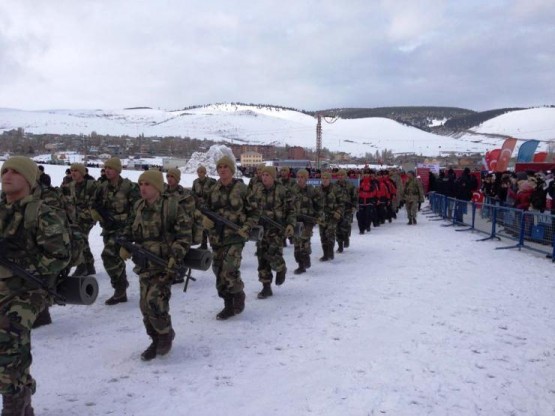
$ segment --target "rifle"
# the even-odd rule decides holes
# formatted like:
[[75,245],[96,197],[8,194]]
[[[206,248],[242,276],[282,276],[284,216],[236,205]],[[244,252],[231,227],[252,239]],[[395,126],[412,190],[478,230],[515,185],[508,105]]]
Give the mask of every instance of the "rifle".
[[126,224],[121,221],[117,220],[111,212],[99,203],[95,203],[92,208],[97,211],[100,216],[105,224],[107,229],[113,230],[121,228]]
[[[185,292],[190,280],[196,281],[196,278],[192,277],[190,270],[193,269],[206,271],[211,266],[212,260],[212,253],[208,250],[190,248],[183,260],[183,263],[170,271],[175,272],[178,276],[182,276],[186,278],[184,289]],[[120,237],[116,239],[116,242],[130,252],[133,256],[133,260],[138,266],[145,267],[149,261],[159,266],[167,268],[167,261],[138,245]]]
[[66,299],[54,290],[47,285],[42,279],[29,272],[22,267],[3,256],[5,255],[0,255],[0,265],[8,269],[16,276],[35,286],[48,292],[53,298],[55,302],[61,305],[66,304]]
[[[240,226],[216,213],[204,207],[199,207],[200,212],[205,215],[214,222],[222,226],[224,225],[230,228],[235,231],[239,231],[241,228]],[[248,240],[257,242],[263,239],[264,229],[260,226],[254,226],[250,231],[249,235]]]
[[297,214],[297,218],[302,221],[312,224],[316,224],[318,223],[318,219],[315,217],[310,216],[305,214]]
[[[260,218],[262,221],[273,227],[278,229],[280,232],[284,232],[285,228],[285,227],[278,222],[265,215],[261,215]],[[294,231],[294,236],[299,237],[302,233],[304,229],[304,225],[302,222],[298,222],[295,224]]]

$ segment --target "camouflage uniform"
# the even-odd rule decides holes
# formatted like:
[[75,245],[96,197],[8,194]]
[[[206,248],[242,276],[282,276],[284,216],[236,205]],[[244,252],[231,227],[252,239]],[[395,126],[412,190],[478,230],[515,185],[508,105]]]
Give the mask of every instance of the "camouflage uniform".
[[[308,184],[303,188],[296,184],[292,189],[297,213],[307,215],[305,216],[313,217],[317,220],[320,216],[322,208],[321,202],[321,196],[317,188]],[[294,256],[301,269],[306,269],[311,265],[310,256],[312,254],[311,243],[311,239],[313,234],[314,222],[298,218],[299,221],[303,223],[304,227],[302,234],[293,238],[294,244]]]
[[320,185],[320,189],[323,208],[319,223],[319,231],[321,243],[324,255],[320,260],[325,261],[334,258],[334,250],[336,230],[338,221],[342,218],[344,211],[344,203],[341,194],[343,193],[333,184],[331,183],[327,186]]
[[[202,179],[198,178],[193,181],[192,188],[192,192],[195,198],[196,202],[196,206],[199,208],[205,206],[205,199],[209,192],[211,188],[215,185],[216,179],[206,176]],[[206,249],[207,247],[207,242],[208,232],[204,230],[202,234],[201,248]]]
[[201,243],[203,236],[203,231],[201,223],[202,221],[202,215],[197,208],[197,200],[192,191],[180,185],[176,185],[173,189],[166,185],[164,194],[168,196],[175,197],[178,199],[179,203],[190,216],[192,220],[191,230],[192,234],[192,239],[191,244],[194,245]]
[[[67,221],[62,212],[50,207],[43,202],[38,202],[36,228],[27,230],[24,226],[25,209],[35,197],[30,195],[9,205],[6,201],[0,201],[0,236],[3,240],[2,255],[48,283],[54,289],[59,273],[69,264],[69,249],[70,243]],[[35,382],[29,371],[32,359],[31,353],[30,330],[39,312],[52,302],[45,290],[39,289],[21,278],[15,276],[7,269],[0,266],[0,392],[4,395],[13,395],[25,388],[35,391]]]
[[99,185],[95,198],[95,207],[99,207],[112,215],[115,221],[106,221],[105,217],[99,220],[101,228],[104,246],[101,256],[105,270],[110,277],[112,287],[116,290],[125,292],[128,285],[124,260],[120,259],[119,252],[120,247],[115,240],[124,228],[134,204],[140,197],[138,186],[129,180],[120,177],[115,187],[110,181],[103,182]]
[[[219,296],[223,298],[243,291],[244,287],[240,272],[240,268],[245,239],[230,228],[217,223],[209,232],[209,238],[213,251],[214,256],[212,264],[212,268],[216,278],[216,287]],[[245,184],[235,178],[230,185],[225,186],[219,179],[211,189],[206,200],[206,208],[231,221],[241,227],[251,228],[259,222],[259,211]]]
[[358,211],[358,192],[356,187],[352,183],[352,182],[346,179],[338,179],[335,183],[336,188],[341,191],[344,208],[343,214],[337,225],[336,233],[336,237],[339,247],[338,251],[342,251],[344,247],[349,247],[354,212]]
[[[181,205],[177,199],[173,200],[176,210],[175,218],[170,219],[169,210],[170,201],[175,197],[161,196],[151,204],[142,199],[135,203],[132,216],[124,234],[131,241],[135,242],[145,249],[166,260],[173,256],[177,264],[181,263],[191,245],[192,237],[191,233],[194,204],[192,210]],[[169,302],[171,295],[171,287],[174,275],[164,267],[148,262],[137,261],[133,271],[139,276],[140,288],[140,308],[147,334],[154,339],[164,335],[174,337],[169,310]]]
[[91,216],[91,212],[98,185],[96,180],[85,179],[79,183],[75,181],[69,182],[69,196],[66,197],[66,205],[73,207],[75,212],[76,222],[83,237],[84,246],[83,249],[83,260],[82,264],[78,266],[75,275],[88,275],[95,274],[94,257],[90,249],[89,240],[89,235],[96,222]]
[[422,187],[414,176],[409,174],[409,178],[404,187],[403,192],[403,200],[405,201],[407,213],[409,220],[408,225],[416,224],[416,217],[418,209],[418,204],[424,201],[424,196]]
[[296,214],[291,192],[283,185],[275,181],[272,186],[268,188],[263,185],[256,187],[253,196],[260,209],[261,218],[260,222],[264,229],[264,236],[262,240],[257,243],[258,274],[260,283],[271,283],[273,278],[272,271],[285,273],[286,269],[286,264],[283,257],[283,239],[286,237],[284,231],[264,221],[262,215],[266,216],[280,224],[285,228],[288,225],[295,226],[296,222]]

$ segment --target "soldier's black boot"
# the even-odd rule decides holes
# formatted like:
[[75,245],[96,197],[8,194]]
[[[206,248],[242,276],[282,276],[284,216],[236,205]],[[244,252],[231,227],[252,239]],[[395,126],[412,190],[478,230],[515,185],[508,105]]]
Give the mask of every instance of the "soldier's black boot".
[[239,314],[243,311],[245,307],[245,302],[246,296],[244,292],[245,291],[242,291],[237,293],[233,294],[233,305],[235,314]]
[[86,264],[84,263],[80,263],[76,268],[73,274],[72,273],[72,277],[81,276],[87,276],[88,274],[88,269]]
[[156,354],[159,355],[165,355],[171,350],[173,341],[175,337],[175,331],[172,329],[170,329],[170,332],[166,334],[158,334],[158,340],[156,348]]
[[46,306],[37,316],[37,317],[32,327],[33,329],[42,326],[47,325],[52,323],[51,314],[50,316],[49,307],[50,306]]
[[337,251],[338,253],[342,253],[343,252],[343,248],[344,246],[343,241],[338,241],[338,247]]
[[417,221],[415,217],[413,220],[413,225],[416,225],[417,223]]
[[275,284],[279,286],[279,285],[283,284],[286,278],[286,269],[283,270],[278,272],[276,272],[275,283]]
[[127,297],[126,290],[128,286],[128,283],[126,278],[124,281],[117,286],[115,288],[113,296],[106,300],[105,303],[107,305],[115,305],[115,304],[127,302]]
[[334,243],[331,243],[327,245],[328,255],[329,260],[333,260],[334,258]]
[[349,237],[347,237],[344,242],[344,248],[348,248],[350,244],[350,240]]
[[235,315],[234,303],[233,299],[233,295],[226,295],[224,298],[224,308],[215,316],[219,320],[225,320]]
[[141,355],[141,359],[144,361],[149,361],[155,358],[157,353],[156,354],[157,348],[157,337],[156,337],[154,338],[153,338],[151,343],[145,350]]
[[327,244],[323,244],[322,247],[323,252],[323,256],[318,260],[322,261],[327,261],[329,260]]
[[413,219],[409,217],[409,221],[408,221],[407,225],[412,225],[413,223]]
[[306,255],[304,258],[303,263],[305,269],[309,269],[311,266],[311,262],[310,255]]
[[3,409],[1,415],[4,416],[34,416],[34,410],[31,405],[31,389],[25,386],[20,392],[13,394],[7,394],[3,395]]
[[301,260],[298,261],[299,266],[298,268],[294,270],[294,274],[298,275],[303,273],[307,271],[306,270],[304,266],[304,262]]
[[273,293],[271,287],[271,283],[263,283],[263,289],[258,293],[257,298],[260,299],[265,299],[268,297],[273,295]]

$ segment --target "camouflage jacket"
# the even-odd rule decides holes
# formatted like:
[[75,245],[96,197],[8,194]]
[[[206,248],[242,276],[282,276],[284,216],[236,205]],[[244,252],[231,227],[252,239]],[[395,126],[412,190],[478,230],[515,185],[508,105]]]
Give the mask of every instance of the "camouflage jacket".
[[342,193],[342,197],[345,208],[345,211],[349,210],[358,209],[358,192],[357,188],[353,185],[351,181],[343,179],[335,181],[335,185]]
[[216,179],[207,176],[201,181],[199,177],[193,181],[192,188],[192,192],[196,200],[197,206],[200,207],[205,204],[205,200],[211,189],[216,183]]
[[95,180],[89,180],[85,179],[80,183],[73,181],[69,183],[69,194],[66,198],[66,204],[74,207],[76,219],[79,224],[93,225],[95,222],[91,216],[91,209],[93,206],[97,189],[99,183]]
[[336,216],[342,217],[344,212],[344,204],[342,196],[342,192],[335,184],[331,183],[328,187],[320,186],[321,201],[323,209],[321,217],[324,222],[337,222]]
[[134,204],[140,197],[139,189],[137,184],[132,182],[128,179],[124,179],[120,177],[118,182],[115,186],[109,181],[105,181],[98,186],[94,201],[94,208],[102,215],[99,209],[107,212],[112,216],[114,221],[111,221],[104,218],[99,222],[103,230],[102,235],[106,235],[110,233],[114,232],[123,228],[128,220]]
[[320,216],[322,209],[322,202],[320,193],[316,187],[307,184],[303,189],[296,183],[292,188],[292,192],[297,213],[306,215],[318,219]]
[[265,228],[265,233],[275,228],[271,224],[264,221],[262,216],[266,216],[282,225],[284,227],[288,225],[296,225],[296,208],[293,202],[293,195],[285,186],[278,182],[275,182],[269,189],[262,185],[254,188],[253,197],[259,207],[261,217],[260,224]]
[[[0,200],[0,236],[2,243],[2,255],[43,280],[53,287],[60,272],[70,263],[70,239],[67,219],[62,211],[49,206],[32,195],[10,204]],[[5,287],[12,291],[36,289],[33,285],[13,276],[9,270],[0,266],[0,280],[7,279]],[[35,217],[32,222],[25,219],[25,211],[31,204],[38,204]],[[33,226],[25,226],[31,222]]]
[[[260,214],[257,204],[245,184],[234,178],[230,185],[223,185],[219,179],[211,189],[206,200],[206,208],[229,220],[239,226],[248,228],[249,230],[254,226],[258,224]],[[212,245],[221,245],[232,244],[245,241],[235,231],[228,227],[218,224],[210,230],[210,241]]]
[[178,199],[179,203],[183,208],[186,214],[192,218],[192,245],[199,244],[202,242],[203,225],[202,227],[202,215],[197,208],[197,201],[194,196],[192,191],[179,185],[174,189],[170,189],[166,184],[164,195],[175,197]]
[[418,182],[415,178],[410,178],[405,184],[403,192],[403,198],[405,201],[416,202],[424,202],[424,195],[422,186]]
[[[132,214],[123,234],[128,240],[133,241],[154,254],[166,260],[173,256],[178,263],[182,261],[191,246],[192,238],[191,230],[192,226],[192,217],[179,203],[177,198],[165,195],[158,198],[154,203],[149,204],[143,199],[139,199],[134,205]],[[147,272],[151,275],[165,273],[167,268],[152,264],[142,264],[137,263],[134,271],[138,274]]]

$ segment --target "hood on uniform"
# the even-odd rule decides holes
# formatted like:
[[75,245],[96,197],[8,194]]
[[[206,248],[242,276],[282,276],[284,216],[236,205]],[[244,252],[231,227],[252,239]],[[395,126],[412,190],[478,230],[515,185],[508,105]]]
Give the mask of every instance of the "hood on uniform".
[[232,173],[233,174],[235,174],[236,170],[235,164],[233,160],[228,156],[223,156],[218,160],[216,165],[224,165],[228,166]]
[[174,177],[177,181],[179,184],[181,177],[181,171],[177,168],[171,168],[167,171],[167,175],[170,176]]
[[164,180],[162,172],[158,170],[149,170],[142,173],[138,180],[139,185],[141,181],[146,182],[155,187],[160,193],[164,192]]
[[264,168],[262,168],[261,173],[268,173],[275,181],[276,177],[276,171],[275,167],[271,166],[264,166]]
[[34,161],[27,157],[23,156],[14,156],[7,160],[2,166],[1,174],[2,172],[2,176],[8,168],[12,169],[22,175],[29,184],[32,190],[36,184],[37,178],[40,172],[37,165]]
[[80,172],[83,177],[86,175],[86,168],[83,164],[79,163],[74,163],[70,165],[70,170],[75,170],[79,172]]
[[112,157],[104,162],[104,168],[110,168],[115,170],[119,173],[121,173],[122,169],[122,165],[120,159],[116,157]]

